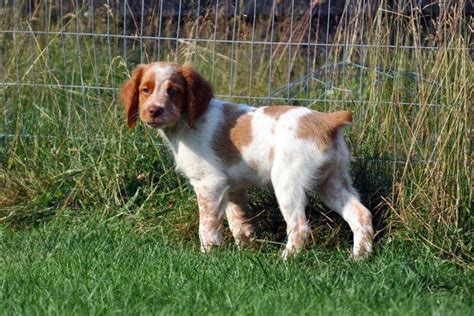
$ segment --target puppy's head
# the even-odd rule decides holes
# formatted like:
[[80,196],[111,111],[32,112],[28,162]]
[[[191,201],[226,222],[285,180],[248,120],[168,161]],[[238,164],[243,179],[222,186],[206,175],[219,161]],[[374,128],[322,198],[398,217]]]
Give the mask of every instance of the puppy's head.
[[148,64],[140,64],[134,71],[131,78],[122,86],[121,95],[124,104],[127,123],[130,128],[134,127],[138,118],[147,125],[154,128],[161,128],[170,127],[176,124],[182,117],[186,119],[188,124],[191,128],[195,127],[196,120],[205,112],[213,96],[212,88],[210,84],[189,64],[180,65],[175,63],[163,62]]

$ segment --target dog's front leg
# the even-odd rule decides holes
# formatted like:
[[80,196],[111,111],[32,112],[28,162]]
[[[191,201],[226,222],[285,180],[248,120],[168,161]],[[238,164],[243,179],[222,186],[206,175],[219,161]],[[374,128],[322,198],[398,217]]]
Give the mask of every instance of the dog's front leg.
[[247,191],[242,189],[243,190],[230,191],[228,195],[228,201],[227,206],[225,210],[230,229],[234,237],[235,241],[239,248],[240,248],[250,241],[254,234],[254,228],[251,221],[248,203],[248,196]]
[[224,213],[225,197],[221,192],[216,192],[216,190],[212,190],[201,188],[196,188],[195,191],[196,191],[199,208],[199,234],[201,245],[201,251],[207,252],[214,246],[220,246],[222,243],[222,233]]

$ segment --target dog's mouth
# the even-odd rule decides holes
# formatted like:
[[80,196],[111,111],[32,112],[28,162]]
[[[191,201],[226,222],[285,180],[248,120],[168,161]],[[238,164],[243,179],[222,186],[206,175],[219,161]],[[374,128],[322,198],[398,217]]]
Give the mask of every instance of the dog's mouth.
[[173,120],[160,120],[159,122],[155,121],[144,121],[143,123],[147,126],[151,128],[158,129],[165,128],[173,125],[177,122]]
[[153,122],[155,121],[150,121],[148,122],[144,122],[145,124],[146,125],[151,128],[159,128],[165,125],[163,123]]
[[175,113],[169,112],[165,113],[164,113],[158,117],[152,118],[154,117],[150,117],[147,115],[141,115],[141,119],[142,123],[151,128],[158,129],[164,128],[176,124],[178,117]]

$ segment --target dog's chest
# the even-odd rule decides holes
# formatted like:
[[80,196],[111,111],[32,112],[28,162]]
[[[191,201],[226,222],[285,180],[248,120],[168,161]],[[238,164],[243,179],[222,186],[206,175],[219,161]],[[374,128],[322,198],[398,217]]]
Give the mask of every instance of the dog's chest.
[[184,175],[191,180],[202,180],[217,173],[218,173],[218,165],[215,160],[215,156],[212,151],[212,149],[209,145],[209,143],[204,141],[198,142],[193,141],[192,143],[180,142],[173,148],[173,150],[176,166],[176,170]]

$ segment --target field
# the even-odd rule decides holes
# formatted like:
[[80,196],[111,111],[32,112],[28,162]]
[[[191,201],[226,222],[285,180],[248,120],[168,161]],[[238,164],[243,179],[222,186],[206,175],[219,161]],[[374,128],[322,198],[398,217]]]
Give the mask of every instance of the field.
[[[211,8],[199,16],[184,13],[179,24],[174,16],[164,16],[158,4],[137,13],[133,7],[108,6],[100,2],[61,6],[51,1],[0,3],[0,113],[0,295],[0,310],[13,313],[151,313],[220,314],[227,312],[250,314],[322,313],[473,314],[472,199],[472,106],[474,78],[472,58],[472,16],[463,15],[461,2],[431,18],[425,18],[416,10],[404,11],[412,1],[401,1],[396,9],[383,2],[374,11],[359,6],[343,12],[336,22],[307,12],[288,16],[220,16]],[[312,227],[311,241],[305,253],[286,264],[278,260],[286,230],[271,190],[252,190],[251,201],[259,236],[250,248],[239,253],[226,230],[226,247],[205,257],[198,252],[196,200],[186,179],[174,173],[172,158],[154,132],[139,125],[135,130],[127,130],[117,90],[136,64],[158,60],[192,61],[202,74],[212,82],[218,98],[257,105],[290,103],[324,111],[347,109],[354,113],[354,126],[345,133],[354,158],[350,171],[364,202],[373,213],[376,232],[375,256],[367,262],[350,261],[351,234],[346,224],[311,195],[307,211]]]
[[292,314],[384,314],[423,315],[430,314],[453,315],[472,315],[472,273],[451,263],[434,259],[428,249],[404,242],[394,242],[378,247],[374,259],[366,262],[355,262],[347,259],[347,251],[336,251],[331,247],[315,247],[301,256],[286,263],[278,258],[279,247],[266,246],[256,251],[237,251],[232,245],[210,255],[200,254],[196,241],[178,244],[155,232],[139,233],[134,226],[127,223],[98,224],[96,219],[85,223],[73,224],[56,220],[44,227],[28,231],[1,230],[1,291],[0,310],[6,314],[62,314],[67,311],[76,314],[219,314],[287,315]]

